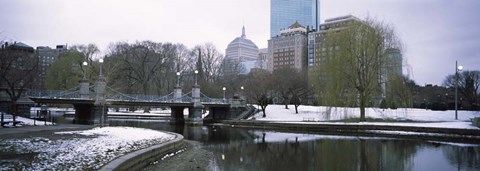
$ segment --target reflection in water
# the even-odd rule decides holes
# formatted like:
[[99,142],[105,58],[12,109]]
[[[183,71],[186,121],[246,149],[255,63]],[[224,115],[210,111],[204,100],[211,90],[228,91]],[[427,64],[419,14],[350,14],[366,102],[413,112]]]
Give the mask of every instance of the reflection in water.
[[112,121],[109,125],[119,125],[140,127],[170,131],[183,134],[186,139],[203,142],[205,149],[213,152],[217,159],[218,168],[222,170],[366,170],[370,171],[381,170],[475,170],[480,170],[480,146],[464,147],[419,141],[398,139],[370,138],[306,134],[288,133],[260,130],[213,126],[191,127],[180,125],[170,125],[166,122],[130,122]]

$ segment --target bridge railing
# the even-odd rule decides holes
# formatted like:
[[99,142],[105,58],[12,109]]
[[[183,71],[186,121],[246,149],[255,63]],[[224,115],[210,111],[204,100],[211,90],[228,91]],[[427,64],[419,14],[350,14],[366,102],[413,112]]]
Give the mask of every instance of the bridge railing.
[[118,101],[124,101],[145,102],[191,102],[191,97],[188,97],[188,93],[183,95],[181,98],[176,99],[174,98],[174,94],[173,92],[167,95],[162,96],[154,95],[133,94],[128,94],[122,93],[113,89],[114,88],[107,87],[110,92],[107,96],[106,99],[108,99]]
[[37,98],[44,98],[63,99],[72,99],[81,98],[79,90],[79,87],[74,87],[74,88],[67,90],[31,90],[26,92],[27,96]]
[[227,100],[226,100],[219,98],[211,98],[202,93],[200,93],[201,95],[201,99],[199,100],[203,103],[210,103],[219,104],[223,104],[227,103]]

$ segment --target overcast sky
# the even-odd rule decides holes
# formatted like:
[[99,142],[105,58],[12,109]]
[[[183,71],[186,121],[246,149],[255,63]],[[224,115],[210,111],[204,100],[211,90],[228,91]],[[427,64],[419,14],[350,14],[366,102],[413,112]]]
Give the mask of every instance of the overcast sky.
[[[223,54],[229,42],[241,35],[241,27],[245,25],[247,38],[251,39],[260,48],[266,48],[269,35],[269,24],[270,0],[114,0],[0,0],[0,40],[20,41],[34,47],[39,46],[49,46],[53,47],[58,44],[84,44],[93,43],[98,45],[104,51],[109,43],[120,41],[153,40],[151,41],[181,43],[190,47],[207,42],[212,42]],[[480,70],[480,1],[476,0],[321,0],[321,23],[328,18],[351,14],[361,18],[368,16],[382,20],[393,25],[404,44],[404,59],[407,63],[404,72],[422,86],[426,83],[441,84],[446,76],[455,72],[455,59],[468,70]]]

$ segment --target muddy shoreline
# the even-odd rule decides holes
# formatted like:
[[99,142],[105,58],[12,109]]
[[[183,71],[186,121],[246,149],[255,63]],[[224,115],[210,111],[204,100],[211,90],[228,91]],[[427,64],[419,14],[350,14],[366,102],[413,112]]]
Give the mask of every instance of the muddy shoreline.
[[160,159],[150,165],[143,170],[147,171],[166,170],[189,171],[194,170],[216,170],[217,166],[217,162],[213,153],[202,148],[202,144],[199,142],[187,140],[183,140],[186,145],[186,150],[175,155],[168,157],[163,160]]

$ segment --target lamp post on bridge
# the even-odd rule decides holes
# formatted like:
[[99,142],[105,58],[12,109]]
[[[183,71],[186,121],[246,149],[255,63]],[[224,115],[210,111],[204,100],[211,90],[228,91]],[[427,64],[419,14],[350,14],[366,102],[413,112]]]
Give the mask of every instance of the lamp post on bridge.
[[83,79],[86,80],[86,71],[88,63],[85,61],[82,63],[85,68],[83,71]]
[[459,65],[458,66],[458,61],[456,61],[455,68],[455,119],[458,120],[458,95],[457,91],[458,87],[458,72],[463,70],[463,66]]
[[103,68],[103,64],[104,60],[103,59],[99,59],[100,65],[100,75],[99,73],[100,78],[103,77],[102,68]]
[[98,125],[102,127],[106,125],[108,116],[106,117],[105,107],[106,103],[105,98],[105,93],[106,83],[103,77],[103,64],[104,60],[103,59],[99,59],[100,66],[100,70],[98,79],[96,83],[95,88],[96,97],[94,105],[95,105],[94,120],[94,125]]
[[196,70],[194,71],[195,75],[195,87],[197,84],[198,86],[197,81],[198,70]]
[[180,72],[176,72],[177,78],[177,82],[176,86],[179,87],[179,86]]
[[181,72],[180,74],[180,72],[176,72],[177,78],[177,82],[176,86],[174,90],[174,101],[176,102],[180,102],[182,101],[181,96],[182,98],[182,90],[179,83],[180,77]]
[[242,86],[240,87],[241,91],[241,96],[244,96],[244,86]]
[[222,88],[223,92],[223,99],[224,103],[226,100],[225,96],[227,95],[225,95],[226,87],[224,87]]
[[189,117],[186,121],[187,124],[192,125],[201,125],[203,124],[202,111],[204,108],[203,104],[201,103],[201,99],[200,94],[201,96],[200,87],[197,81],[198,70],[196,70],[194,71],[195,75],[195,84],[192,89],[192,97],[193,107],[189,109]]
[[89,98],[89,86],[90,88],[89,82],[86,77],[86,72],[88,63],[85,60],[82,64],[84,68],[83,71],[83,78],[80,82],[80,98],[85,99]]

